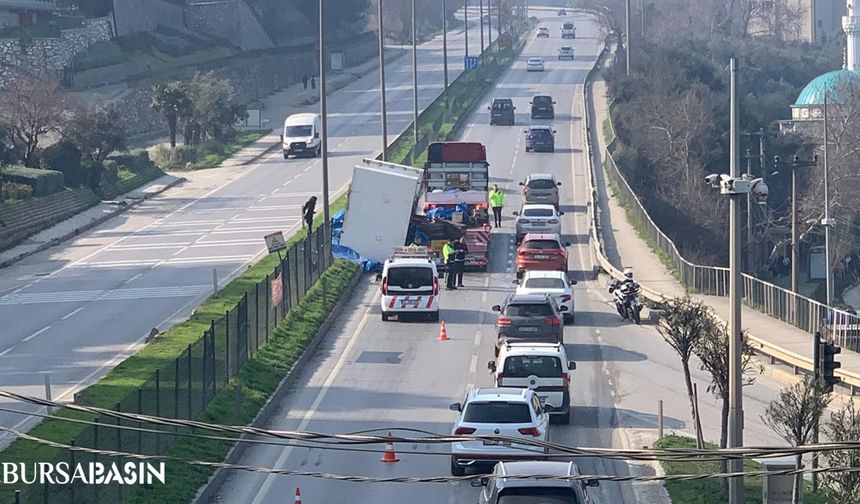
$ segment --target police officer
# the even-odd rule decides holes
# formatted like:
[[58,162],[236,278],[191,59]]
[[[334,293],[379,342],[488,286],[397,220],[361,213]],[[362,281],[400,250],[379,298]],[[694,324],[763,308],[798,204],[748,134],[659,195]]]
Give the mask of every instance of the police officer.
[[502,217],[502,210],[504,203],[504,193],[499,189],[497,184],[493,184],[493,189],[489,193],[490,206],[491,206],[494,216],[495,222],[495,227],[501,227]]
[[455,281],[456,272],[454,248],[452,244],[453,240],[445,243],[442,248],[442,257],[447,267],[446,290],[456,290]]
[[463,278],[465,267],[466,256],[468,253],[468,248],[465,242],[465,237],[461,237],[453,246],[454,250],[454,260],[456,275],[457,287],[464,287],[463,282]]

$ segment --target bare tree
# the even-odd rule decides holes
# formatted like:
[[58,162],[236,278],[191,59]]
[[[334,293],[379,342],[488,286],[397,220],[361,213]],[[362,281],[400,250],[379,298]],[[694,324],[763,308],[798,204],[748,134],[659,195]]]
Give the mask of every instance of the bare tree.
[[[782,390],[777,398],[770,402],[761,418],[762,422],[767,425],[792,446],[799,446],[808,444],[812,439],[814,429],[830,401],[830,394],[825,391],[820,382],[812,377],[808,376],[802,380]],[[796,474],[792,497],[793,504],[799,503],[803,481],[802,474]],[[802,455],[798,454],[796,458],[796,469],[802,469]]]
[[658,331],[666,342],[675,350],[681,361],[689,401],[691,409],[691,414],[694,424],[699,448],[703,447],[701,424],[696,412],[689,362],[695,348],[706,333],[713,330],[713,321],[710,314],[710,309],[702,302],[686,296],[669,301],[657,327]]
[[6,88],[0,95],[0,120],[3,124],[13,145],[20,153],[21,159],[26,166],[34,167],[36,163],[34,155],[40,141],[44,136],[61,130],[68,115],[69,108],[65,94],[60,88],[59,82],[46,72],[21,70],[12,76]]
[[[830,419],[824,423],[822,432],[830,442],[856,442],[860,437],[860,414],[855,407],[853,401],[847,401],[846,405],[831,415]],[[860,473],[854,472],[822,473],[823,492],[830,503],[837,504],[854,504],[860,501]],[[840,450],[825,452],[824,458],[830,467],[860,467],[860,450]]]

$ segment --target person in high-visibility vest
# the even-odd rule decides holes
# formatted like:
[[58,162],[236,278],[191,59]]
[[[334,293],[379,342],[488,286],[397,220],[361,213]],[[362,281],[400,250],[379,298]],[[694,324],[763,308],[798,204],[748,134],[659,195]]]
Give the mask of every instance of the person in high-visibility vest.
[[456,290],[455,280],[456,270],[454,262],[455,258],[454,248],[450,241],[444,244],[442,248],[442,256],[443,260],[447,266],[446,287],[447,290]]
[[495,227],[501,227],[502,217],[502,210],[504,203],[504,193],[499,189],[497,184],[494,184],[493,189],[489,193],[490,206],[491,206],[494,216],[495,222]]

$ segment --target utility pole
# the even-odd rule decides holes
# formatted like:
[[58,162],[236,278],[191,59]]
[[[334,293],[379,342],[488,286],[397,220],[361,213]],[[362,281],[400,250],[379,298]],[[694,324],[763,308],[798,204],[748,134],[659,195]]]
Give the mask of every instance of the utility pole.
[[416,10],[416,0],[412,0],[411,4],[412,8],[412,46],[413,80],[413,153],[412,159],[413,165],[417,154],[416,150],[418,143],[418,99],[417,54],[417,33]]
[[465,41],[465,58],[469,58],[469,44],[468,37],[469,33],[468,14],[468,0],[464,0],[464,23],[465,29],[464,33]]
[[830,308],[832,303],[832,279],[831,256],[831,228],[833,223],[830,218],[829,178],[828,161],[828,102],[829,92],[825,92],[824,98],[823,123],[824,138],[823,153],[824,181],[824,217],[821,222],[825,229],[826,281],[826,303],[829,315]]
[[324,0],[319,0],[319,51],[320,95],[321,135],[321,161],[322,167],[323,189],[322,187],[324,221],[323,228],[325,230],[329,229],[330,223],[329,194],[328,160],[327,141],[327,109],[326,80],[327,58],[326,59]]
[[639,0],[640,19],[641,27],[641,37],[644,42],[645,36],[645,0]]
[[442,0],[443,14],[443,64],[444,86],[444,92],[446,96],[446,105],[447,103],[447,92],[449,84],[448,67],[447,37],[447,0]]
[[491,49],[492,47],[492,13],[491,0],[487,0],[487,16],[488,28],[487,30],[489,39],[488,43]]
[[631,0],[625,0],[626,16],[625,32],[626,40],[626,76],[630,77],[631,71],[631,47],[632,43],[631,38],[631,29],[630,25],[631,11]]
[[[740,203],[738,195],[731,195],[730,199],[729,288],[730,305],[729,328],[729,384],[728,448],[738,448],[743,446],[742,355],[741,324],[741,308],[740,235]],[[734,179],[740,178],[738,148],[738,120],[737,85],[738,63],[736,58],[731,58],[730,63],[731,82],[730,101],[730,176]],[[729,477],[729,504],[744,504],[744,477]],[[738,473],[743,471],[743,458],[731,458],[728,462],[728,471]]]
[[[380,84],[381,106],[382,149],[382,160],[387,162],[387,140],[388,136],[387,131],[387,114],[386,91],[385,66],[385,57],[384,53],[385,49],[384,40],[383,13],[383,0],[378,0],[378,24],[379,62]],[[447,70],[446,72],[446,80],[447,78]]]
[[[747,193],[747,200],[746,247],[746,269],[751,275],[754,271],[753,258],[753,198],[751,193]],[[752,175],[752,161],[751,151],[748,147],[746,150],[746,173]],[[747,134],[748,144],[749,145],[750,134]]]
[[480,27],[480,41],[481,53],[483,53],[485,48],[484,35],[484,17],[483,0],[479,0],[479,5]]

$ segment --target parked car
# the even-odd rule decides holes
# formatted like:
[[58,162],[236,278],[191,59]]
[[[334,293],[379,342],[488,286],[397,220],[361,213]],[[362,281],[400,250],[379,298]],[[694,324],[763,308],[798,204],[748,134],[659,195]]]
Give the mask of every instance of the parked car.
[[561,60],[567,59],[570,60],[574,60],[574,49],[570,46],[562,46],[558,52],[558,59]]
[[575,318],[575,311],[573,287],[577,282],[569,278],[567,272],[563,271],[533,270],[527,270],[522,279],[518,279],[516,293],[521,295],[546,293],[552,295],[559,307],[566,307],[563,316],[565,323],[573,323]]
[[529,72],[537,71],[542,72],[544,71],[544,62],[543,58],[539,57],[532,57],[527,60],[526,70]]
[[526,139],[525,148],[526,152],[554,152],[555,140],[554,138],[555,130],[548,126],[540,125],[534,125],[523,131],[526,133]]
[[527,270],[568,271],[568,255],[566,247],[571,246],[569,242],[561,242],[558,234],[534,234],[530,233],[525,235],[517,250],[516,261],[516,276],[521,279]]
[[564,326],[561,319],[562,310],[555,302],[554,298],[548,294],[536,294],[524,295],[510,294],[502,305],[493,305],[492,310],[499,313],[496,322],[497,339],[495,353],[497,357],[500,347],[508,342],[546,342],[564,344],[563,335]]
[[548,28],[544,27],[540,27],[538,28],[537,37],[540,38],[548,38],[549,36],[549,32]]
[[559,194],[558,187],[561,186],[561,182],[556,181],[555,176],[550,174],[540,173],[533,173],[528,175],[525,181],[519,183],[523,188],[523,195],[525,203],[551,204],[558,207],[559,201]]
[[495,98],[492,103],[488,108],[491,112],[490,125],[514,125],[515,121],[515,112],[516,108],[513,104],[512,98]]
[[[451,404],[449,408],[453,411],[458,411],[459,415],[452,429],[452,435],[494,435],[539,441],[548,441],[549,411],[553,408],[543,406],[534,391],[528,389],[512,388],[479,388],[469,392],[464,402]],[[451,446],[451,472],[455,477],[464,475],[467,467],[490,464],[506,460],[542,458],[545,453],[543,449],[515,442],[484,440],[453,442]]]
[[553,461],[516,461],[514,462],[499,462],[495,467],[491,477],[473,481],[472,486],[484,487],[479,497],[478,504],[502,504],[519,502],[564,504],[568,503],[579,504],[590,504],[594,502],[589,496],[587,488],[599,486],[599,480],[553,479],[544,479],[512,477],[506,475],[540,475],[564,477],[582,476],[575,462]]
[[554,205],[538,204],[525,203],[520,210],[512,213],[517,216],[515,227],[517,246],[522,241],[524,236],[529,233],[554,234],[561,236],[561,230],[560,217],[564,213],[557,210]]
[[534,96],[530,103],[531,107],[531,118],[534,119],[542,118],[547,119],[554,119],[554,104],[556,103],[551,96],[543,95]]

